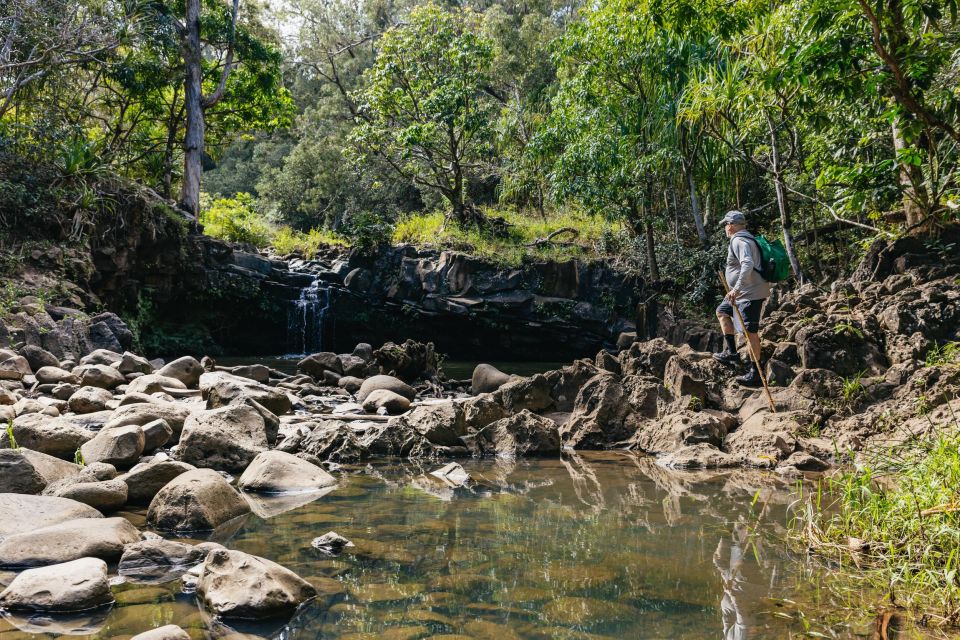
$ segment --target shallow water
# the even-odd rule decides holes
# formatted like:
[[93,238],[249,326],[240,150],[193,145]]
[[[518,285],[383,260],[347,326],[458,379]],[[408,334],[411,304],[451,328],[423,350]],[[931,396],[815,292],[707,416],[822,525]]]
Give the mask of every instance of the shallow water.
[[[0,620],[0,640],[31,638],[20,630],[67,632],[101,638],[123,638],[171,622],[188,629],[194,638],[222,637],[239,632],[290,639],[361,639],[472,638],[484,640],[567,638],[705,639],[745,640],[800,637],[871,638],[873,622],[868,612],[850,617],[830,602],[827,573],[786,550],[784,524],[797,487],[772,474],[739,470],[725,473],[676,473],[659,468],[650,458],[620,453],[592,453],[547,460],[476,460],[462,463],[476,482],[470,489],[448,487],[423,474],[433,468],[389,459],[345,470],[337,489],[305,505],[305,496],[288,496],[259,503],[258,512],[275,515],[266,519],[252,515],[213,536],[226,545],[280,562],[318,586],[322,596],[302,608],[290,623],[229,627],[209,617],[177,581],[156,585],[125,583],[115,586],[117,603],[111,610],[72,621]],[[358,545],[332,559],[311,548],[310,540],[333,529]],[[142,512],[126,515],[142,527]],[[923,637],[913,632],[896,637]]]
[[[289,374],[296,374],[296,364],[304,357],[301,353],[266,357],[262,356],[226,356],[217,358],[217,364],[223,366],[234,366],[254,364],[261,364]],[[524,376],[529,376],[565,366],[570,362],[536,361],[494,361],[489,363],[506,373]],[[442,368],[446,377],[450,379],[469,379],[474,369],[479,362],[474,360],[448,360],[443,361]]]

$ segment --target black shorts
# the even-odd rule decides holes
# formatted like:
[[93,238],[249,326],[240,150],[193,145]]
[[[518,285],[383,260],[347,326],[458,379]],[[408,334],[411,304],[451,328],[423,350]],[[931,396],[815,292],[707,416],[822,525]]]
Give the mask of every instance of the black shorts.
[[[736,303],[743,317],[746,331],[756,334],[759,330],[761,311],[764,301],[763,299],[755,300],[744,300],[738,299]],[[723,302],[717,307],[716,312],[719,315],[726,315],[731,317],[735,317],[733,308],[729,300],[725,298]]]

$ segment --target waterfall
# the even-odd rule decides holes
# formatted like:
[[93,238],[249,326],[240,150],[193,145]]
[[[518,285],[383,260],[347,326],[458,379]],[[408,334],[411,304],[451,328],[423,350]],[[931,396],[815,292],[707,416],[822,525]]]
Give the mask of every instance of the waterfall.
[[318,279],[301,290],[299,299],[291,301],[291,305],[288,311],[287,334],[288,349],[293,353],[305,355],[322,351],[323,343],[324,323],[327,312],[330,306],[330,292],[327,284]]

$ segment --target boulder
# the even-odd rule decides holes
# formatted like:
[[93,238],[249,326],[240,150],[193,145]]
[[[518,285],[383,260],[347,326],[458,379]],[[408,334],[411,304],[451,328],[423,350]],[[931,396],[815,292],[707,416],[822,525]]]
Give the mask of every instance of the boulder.
[[299,361],[297,365],[297,370],[308,375],[318,380],[323,380],[325,372],[329,371],[341,375],[344,373],[342,364],[337,354],[330,352],[320,352],[308,356]]
[[773,414],[761,411],[748,418],[739,428],[726,436],[722,447],[726,452],[741,456],[747,465],[770,468],[793,453],[797,447],[796,433],[811,423],[815,417],[804,411],[790,411]]
[[26,359],[32,371],[37,372],[42,368],[46,366],[55,367],[60,367],[59,359],[52,353],[38,346],[29,344],[20,348],[19,354]]
[[116,367],[120,373],[125,375],[136,373],[149,374],[154,372],[154,367],[147,359],[130,352],[124,352],[120,360],[116,365]]
[[439,404],[424,405],[415,408],[403,416],[392,419],[388,422],[388,426],[401,424],[421,435],[432,444],[446,446],[462,446],[464,442],[460,439],[467,434],[466,423],[462,404],[450,402]]
[[106,349],[98,348],[80,359],[80,365],[88,365],[95,364],[110,365],[121,362],[122,354]]
[[269,382],[270,376],[270,368],[264,365],[258,364],[244,365],[232,367],[229,372],[237,376],[265,384]]
[[320,422],[302,441],[301,449],[303,453],[313,455],[320,459],[340,463],[357,461],[367,457],[368,453],[365,447],[361,443],[357,435],[348,424],[340,421],[331,420]]
[[31,531],[12,535],[0,541],[0,566],[11,567],[21,567],[40,566],[66,562],[86,557],[95,557],[111,562],[118,560],[123,552],[124,545],[140,541],[139,531],[123,517],[109,518],[89,518],[70,520]]
[[[631,403],[632,389],[625,387],[615,374],[603,371],[588,380],[578,394],[569,420],[559,429],[564,446],[586,449],[599,449],[611,444],[624,441],[634,434],[645,418],[644,414],[637,412]],[[649,394],[641,394],[643,403],[648,403]]]
[[820,368],[830,370],[843,377],[853,376],[864,371],[876,375],[884,372],[888,364],[880,350],[863,327],[852,323],[840,322],[827,327],[828,323],[814,323],[804,327],[798,331],[795,338],[803,368],[808,369]]
[[7,588],[0,595],[0,608],[16,611],[70,612],[90,609],[114,602],[107,574],[107,565],[103,560],[95,558],[81,558],[71,561],[27,570],[17,575]]
[[35,376],[41,384],[69,384],[80,385],[80,377],[69,371],[63,369],[56,365],[52,366],[46,365],[37,370]]
[[[53,418],[39,414],[30,414],[16,418],[13,422],[12,430],[18,446],[27,448],[66,460],[73,460],[76,452],[82,444],[93,438],[94,433],[63,417]],[[0,442],[7,446],[7,434],[4,429],[0,434]]]
[[106,389],[111,389],[127,382],[121,373],[111,366],[99,364],[91,364],[89,365],[82,365],[74,369],[72,372],[80,377],[80,384],[83,386],[91,386]]
[[553,406],[553,400],[551,396],[551,386],[546,377],[540,373],[530,377],[514,379],[502,385],[494,395],[499,398],[504,407],[510,412],[518,412],[524,410],[541,411]]
[[650,420],[640,428],[630,441],[638,450],[653,454],[670,453],[690,445],[705,444],[719,447],[730,429],[737,424],[734,416],[717,412],[683,410],[656,420]]
[[236,473],[242,472],[258,454],[268,448],[266,425],[262,416],[252,407],[245,405],[233,405],[192,414],[185,423],[176,454],[177,459],[198,467],[215,469]]
[[152,581],[167,578],[176,579],[177,575],[202,562],[211,549],[216,547],[212,544],[195,545],[163,539],[147,539],[125,546],[118,567],[118,573],[122,576],[140,581]]
[[553,410],[560,412],[570,412],[573,408],[577,396],[584,385],[600,371],[591,361],[585,359],[576,361],[558,370],[552,371],[545,374],[551,385],[551,396],[554,401]]
[[82,414],[91,413],[108,409],[108,404],[113,398],[113,394],[109,391],[103,388],[88,386],[83,386],[71,395],[68,403],[69,409],[75,413]]
[[466,400],[461,403],[464,414],[464,418],[468,431],[478,431],[492,423],[511,414],[497,401],[492,394],[487,393]]
[[195,469],[192,465],[171,460],[163,460],[140,463],[118,478],[126,483],[128,490],[128,502],[132,504],[149,504],[155,495],[166,485],[175,478],[182,474]]
[[134,636],[130,640],[190,640],[191,636],[179,626],[173,624],[169,624],[143,632]]
[[344,376],[352,376],[361,378],[365,376],[367,372],[368,362],[362,358],[352,355],[346,355],[342,354],[338,356],[341,364]]
[[304,602],[316,596],[316,588],[289,570],[269,560],[237,551],[224,549],[212,551],[201,566],[197,592],[205,608],[225,619],[249,619],[256,620],[289,616]]
[[246,398],[243,403],[252,408],[263,418],[267,440],[271,446],[275,444],[279,433],[280,424],[280,420],[278,416],[258,402],[251,398]]
[[632,343],[627,350],[618,354],[623,375],[640,374],[650,375],[663,380],[668,361],[681,350],[672,345],[662,338]]
[[136,393],[151,394],[161,392],[170,392],[185,391],[188,387],[179,379],[154,373],[139,376],[134,379],[128,384],[127,393]]
[[185,421],[192,411],[189,407],[171,402],[152,402],[127,405],[118,407],[111,415],[104,428],[110,428],[129,425],[138,425],[142,426],[159,419],[166,421],[173,431],[175,441],[179,438]]
[[163,446],[173,438],[173,429],[164,419],[158,419],[147,423],[141,427],[145,437],[144,452],[152,451]]
[[550,419],[537,415],[524,408],[520,413],[493,422],[484,429],[483,436],[491,445],[493,451],[497,457],[512,458],[536,455],[559,455],[561,446],[560,436],[556,423]]
[[95,482],[87,482],[71,484],[57,491],[56,496],[74,500],[90,506],[102,512],[107,512],[119,509],[127,503],[128,493],[128,486],[120,478]]
[[184,356],[169,363],[160,368],[157,374],[169,378],[174,378],[178,380],[188,388],[193,388],[197,386],[204,370],[200,362],[190,356]]
[[240,489],[253,492],[275,493],[316,490],[336,484],[336,479],[324,470],[296,456],[279,451],[266,451],[257,455],[238,480],[237,485]]
[[144,451],[145,443],[145,436],[141,427],[137,425],[127,425],[118,427],[104,428],[92,439],[81,446],[81,452],[84,462],[102,462],[110,464],[119,469],[126,469],[135,465]]
[[148,511],[147,522],[160,530],[187,531],[212,530],[232,519],[248,513],[251,509],[240,493],[235,489],[217,472],[209,469],[195,469],[179,475],[164,486],[151,501]]
[[19,381],[25,376],[29,376],[33,373],[27,360],[21,356],[12,356],[0,361],[0,380],[8,380]]
[[363,409],[369,413],[378,413],[380,409],[384,409],[388,415],[397,415],[403,413],[409,409],[411,404],[408,399],[392,391],[385,389],[377,389],[370,393],[362,403]]
[[89,506],[72,500],[55,497],[0,493],[0,538],[16,534],[32,531],[60,523],[83,518],[103,518],[102,514]]
[[280,390],[255,382],[251,380],[223,372],[203,373],[200,378],[199,385],[204,398],[207,402],[207,407],[212,409],[233,404],[241,404],[248,398],[256,401],[275,414],[280,415],[287,413],[291,410],[292,404],[287,394]]
[[38,494],[51,484],[77,475],[81,468],[77,465],[43,453],[24,448],[15,450],[7,449],[0,450],[0,493],[15,493]]
[[471,383],[471,390],[474,395],[493,392],[497,390],[511,379],[511,376],[488,364],[482,363],[476,366],[472,374]]
[[362,403],[373,391],[382,389],[391,391],[406,398],[412,402],[416,396],[415,390],[410,386],[398,378],[388,375],[375,375],[365,380],[356,394],[357,402]]
[[342,377],[338,381],[337,386],[352,394],[357,392],[363,384],[363,379],[361,378],[347,375]]
[[81,468],[80,472],[76,478],[78,482],[96,482],[115,479],[118,474],[116,468],[112,465],[101,462],[95,462],[86,465]]

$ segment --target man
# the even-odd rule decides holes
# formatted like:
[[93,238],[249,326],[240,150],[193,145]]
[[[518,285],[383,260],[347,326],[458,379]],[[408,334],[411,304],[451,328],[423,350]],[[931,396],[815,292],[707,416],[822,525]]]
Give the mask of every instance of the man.
[[[753,237],[746,229],[746,219],[742,212],[734,210],[726,213],[721,222],[730,241],[725,269],[725,277],[730,291],[715,311],[724,336],[725,349],[720,353],[712,354],[716,360],[728,366],[736,366],[742,362],[737,353],[734,323],[735,312],[732,305],[736,304],[742,315],[749,346],[759,361],[760,353],[759,322],[763,303],[770,295],[769,285],[756,269],[761,259],[760,250]],[[736,378],[737,382],[745,386],[758,387],[762,384],[762,371],[758,370],[751,357],[748,373]]]

